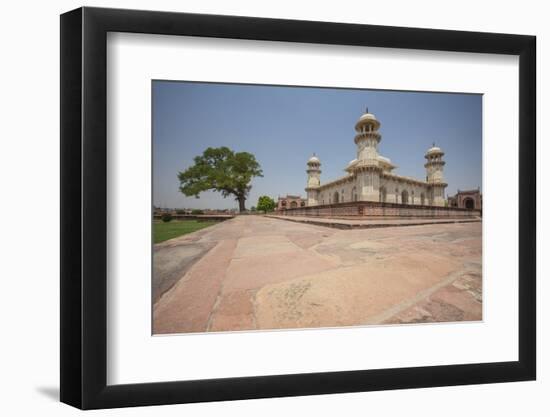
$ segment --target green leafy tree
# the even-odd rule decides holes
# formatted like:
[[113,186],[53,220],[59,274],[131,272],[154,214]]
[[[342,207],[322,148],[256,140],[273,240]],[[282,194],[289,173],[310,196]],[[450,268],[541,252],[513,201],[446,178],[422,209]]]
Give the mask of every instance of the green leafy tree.
[[202,155],[194,157],[194,164],[186,170],[177,174],[180,182],[180,190],[184,195],[199,198],[199,194],[204,191],[211,190],[221,192],[224,198],[233,195],[239,204],[239,211],[244,213],[246,199],[251,188],[251,180],[255,177],[262,177],[263,173],[259,164],[253,155],[247,152],[235,152],[226,147],[214,148],[208,147]]
[[257,206],[257,210],[262,211],[265,213],[270,212],[268,211],[273,211],[276,205],[274,200],[271,197],[267,196],[260,196],[258,200]]

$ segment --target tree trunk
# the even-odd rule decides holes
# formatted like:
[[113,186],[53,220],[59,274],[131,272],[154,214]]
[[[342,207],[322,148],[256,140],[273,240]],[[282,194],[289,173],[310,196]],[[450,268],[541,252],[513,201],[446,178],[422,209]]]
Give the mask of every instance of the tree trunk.
[[239,212],[241,212],[241,213],[246,211],[245,204],[245,197],[243,196],[238,196],[237,199],[239,203]]

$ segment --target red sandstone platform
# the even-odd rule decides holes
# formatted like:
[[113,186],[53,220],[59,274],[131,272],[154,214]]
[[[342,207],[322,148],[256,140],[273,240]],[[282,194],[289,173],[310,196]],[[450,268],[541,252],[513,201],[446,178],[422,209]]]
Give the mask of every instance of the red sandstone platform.
[[408,323],[477,321],[482,319],[482,270],[481,266],[482,222],[471,222],[459,224],[434,224],[415,227],[395,227],[343,230],[256,215],[240,216],[154,246],[154,265],[153,288],[159,288],[153,307],[153,334],[330,327]]
[[481,218],[461,218],[457,219],[443,218],[415,218],[389,219],[385,218],[373,219],[363,219],[335,218],[303,216],[288,216],[270,215],[266,217],[269,217],[289,221],[315,225],[331,227],[341,229],[360,229],[409,226],[415,226],[437,224],[470,223],[475,222],[481,222]]

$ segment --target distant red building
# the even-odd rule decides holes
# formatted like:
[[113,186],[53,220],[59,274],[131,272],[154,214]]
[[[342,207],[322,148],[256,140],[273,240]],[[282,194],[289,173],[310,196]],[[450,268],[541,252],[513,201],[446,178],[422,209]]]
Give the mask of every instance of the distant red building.
[[277,210],[283,210],[292,208],[305,207],[306,205],[306,200],[299,195],[288,195],[284,197],[278,197],[277,206]]
[[480,192],[479,188],[474,190],[457,190],[457,194],[454,196],[448,197],[448,206],[451,207],[470,209],[482,210],[482,195]]

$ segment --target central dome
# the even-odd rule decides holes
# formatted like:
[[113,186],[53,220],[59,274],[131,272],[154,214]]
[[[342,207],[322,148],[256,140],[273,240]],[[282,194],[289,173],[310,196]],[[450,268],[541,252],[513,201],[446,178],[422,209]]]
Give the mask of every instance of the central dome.
[[320,161],[314,154],[308,161],[308,163],[320,163]]
[[365,113],[361,115],[357,122],[355,126],[356,131],[360,131],[362,126],[369,125],[370,125],[377,131],[380,126],[380,122],[379,122],[374,114],[368,112],[368,108]]
[[364,113],[359,119],[359,121],[368,120],[366,119],[373,120],[377,121],[377,120],[374,114],[368,113]]
[[427,155],[434,154],[443,154],[443,151],[438,147],[434,145],[427,151]]

